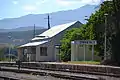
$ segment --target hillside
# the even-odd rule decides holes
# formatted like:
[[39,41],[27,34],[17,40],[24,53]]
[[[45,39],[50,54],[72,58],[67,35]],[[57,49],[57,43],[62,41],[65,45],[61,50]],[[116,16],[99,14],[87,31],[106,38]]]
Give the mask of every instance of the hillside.
[[[35,29],[34,28],[34,26],[28,26],[26,27],[21,27],[13,29],[0,29],[0,32],[12,32],[23,31],[27,31]],[[35,26],[36,29],[44,29],[46,28]]]
[[[0,43],[8,43],[18,45],[23,44],[29,41],[33,38],[33,30],[29,30],[27,31],[22,31],[14,32],[16,31],[10,32],[0,32]],[[36,30],[36,35],[37,35],[45,31],[47,29],[40,29]]]

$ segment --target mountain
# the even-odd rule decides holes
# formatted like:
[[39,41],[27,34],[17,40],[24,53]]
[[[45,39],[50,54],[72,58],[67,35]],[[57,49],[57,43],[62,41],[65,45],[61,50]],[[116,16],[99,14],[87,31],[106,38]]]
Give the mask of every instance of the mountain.
[[[15,30],[21,30],[19,29],[15,29],[16,28],[27,26],[29,26],[29,27],[34,25],[35,23],[35,25],[40,27],[43,28],[47,28],[47,19],[44,18],[47,18],[47,14],[28,14],[30,15],[26,15],[18,18],[8,18],[0,20],[0,29],[3,29],[1,30],[0,31],[5,31],[5,29],[14,29],[13,32]],[[79,20],[79,21],[83,23],[86,21],[84,20],[86,15],[87,16],[89,17],[95,10],[96,5],[86,5],[77,9],[65,11],[62,11],[50,13],[50,18],[51,26],[57,25],[70,22],[73,21]],[[24,30],[23,28],[22,30]]]
[[[2,43],[8,43],[12,44],[17,45],[23,44],[30,41],[33,37],[33,30],[29,30],[27,31],[20,31],[6,32],[0,32],[0,43],[4,44]],[[45,31],[47,29],[38,29],[34,32],[36,32],[36,36],[37,35]]]
[[[35,29],[34,28],[34,26],[29,26],[27,27],[21,27],[13,29],[0,29],[0,32],[12,32],[23,31],[27,31]],[[38,29],[44,29],[46,28],[40,27],[35,26],[36,31]]]

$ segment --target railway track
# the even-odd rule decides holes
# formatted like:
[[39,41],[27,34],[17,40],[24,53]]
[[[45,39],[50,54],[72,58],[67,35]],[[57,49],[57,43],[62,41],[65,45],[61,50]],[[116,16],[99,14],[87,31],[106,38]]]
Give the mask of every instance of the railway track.
[[88,75],[78,74],[66,72],[56,71],[43,70],[33,69],[21,68],[19,71],[17,68],[13,67],[1,67],[1,71],[13,72],[18,73],[22,73],[35,75],[46,76],[50,76],[58,78],[68,79],[77,80],[100,80],[100,78],[98,77]]
[[120,80],[120,78],[118,77],[105,76],[101,75],[93,75],[89,74],[75,73],[68,72],[56,71],[44,70],[34,69],[22,68],[19,70],[15,67],[1,67],[1,71],[13,72],[18,73],[22,73],[35,75],[46,76],[50,76],[58,78],[68,79],[77,80]]
[[[51,76],[59,78],[71,79],[78,80],[85,80],[83,79],[88,80],[120,80],[120,74],[118,74],[119,72],[119,67],[116,68],[116,67],[112,69],[117,71],[117,74],[111,73],[109,71],[104,73],[105,72],[99,72],[99,69],[102,69],[100,68],[98,68],[98,72],[91,71],[83,71],[85,70],[79,71],[81,70],[77,71],[77,67],[79,69],[78,67],[79,65],[75,66],[77,65],[73,66],[75,67],[76,70],[72,70],[74,69],[73,67],[71,71],[71,69],[68,68],[70,67],[64,67],[65,65],[68,66],[70,65],[63,64],[63,66],[60,65],[62,64],[54,64],[53,66],[53,62],[51,65],[51,62],[49,66],[48,62],[46,67],[46,62],[44,67],[43,65],[45,64],[41,65],[37,65],[40,63],[36,62],[38,63],[28,63],[22,64],[21,68],[22,66],[21,70],[18,70],[17,65],[14,64],[16,63],[4,63],[4,65],[1,65],[5,67],[1,67],[1,71],[6,71],[18,73],[22,73],[29,74],[29,73],[35,75],[47,76]],[[80,64],[81,68],[83,68],[84,65],[81,66],[81,65]],[[108,71],[111,67],[109,68],[108,66]],[[87,66],[86,65],[86,70],[87,70]],[[55,67],[59,66],[58,67],[58,68]],[[105,67],[104,65],[103,69]],[[98,67],[100,67],[99,65]],[[105,69],[107,69],[106,67]],[[96,69],[96,66],[95,67]],[[92,67],[91,68],[92,70]]]
[[0,80],[20,80],[18,79],[6,77],[2,77],[1,75]]

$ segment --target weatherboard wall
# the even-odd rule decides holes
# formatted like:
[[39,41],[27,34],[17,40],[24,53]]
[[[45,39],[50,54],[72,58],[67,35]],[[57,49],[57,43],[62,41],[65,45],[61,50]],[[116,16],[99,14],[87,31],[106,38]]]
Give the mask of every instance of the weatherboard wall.
[[[77,28],[81,26],[82,25],[78,20],[77,22],[73,24],[67,28],[58,33],[52,37],[48,38],[49,41],[47,42],[36,46],[36,54],[31,55],[33,54],[30,55],[31,57],[30,61],[58,61],[59,59],[58,55],[59,53],[58,48],[57,50],[55,46],[61,44],[60,41],[63,37],[67,29],[68,30],[69,30],[73,28]],[[40,53],[40,47],[47,47],[47,56],[41,56]],[[40,40],[38,41],[37,39],[37,42],[42,41],[44,41],[44,39]],[[64,27],[63,25],[62,27]],[[34,58],[36,59],[33,59]]]
[[[91,61],[92,59],[92,51],[90,50],[90,46],[86,45],[72,44],[71,42],[71,61],[85,61],[83,60],[87,61]],[[100,57],[94,54],[94,60],[98,60],[96,61],[100,60]],[[84,54],[85,51],[85,56]]]
[[[63,37],[65,33],[66,30],[69,30],[73,28],[77,28],[81,26],[81,23],[79,21],[77,22],[76,23],[72,25],[68,28],[62,31],[56,35],[49,39],[50,41],[44,44],[40,45],[36,47],[36,61],[59,61],[59,55],[58,57],[59,53],[58,48],[57,50],[55,46],[59,44],[61,44],[60,41]],[[47,47],[47,54],[49,55],[45,56],[40,56],[40,47]]]

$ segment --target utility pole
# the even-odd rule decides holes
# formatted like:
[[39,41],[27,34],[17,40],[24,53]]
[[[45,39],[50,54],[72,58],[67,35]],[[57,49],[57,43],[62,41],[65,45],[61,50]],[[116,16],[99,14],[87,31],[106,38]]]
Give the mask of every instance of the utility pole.
[[106,31],[107,25],[107,18],[108,14],[104,14],[105,16],[105,33],[104,38],[105,36],[104,41],[105,39],[104,44],[104,60],[108,59],[107,58],[106,50],[107,44],[106,45],[107,41],[107,32],[106,34],[107,29]]
[[11,61],[11,52],[10,54],[11,50],[10,47],[11,49],[10,45],[11,46],[9,42],[9,61]]
[[48,18],[44,18],[48,20],[48,29],[50,29],[50,20],[49,13],[47,17]]
[[11,56],[11,43],[10,42],[11,42],[11,38],[13,37],[9,36],[8,35],[9,41],[10,39],[9,45],[9,61],[12,61]]
[[33,34],[33,38],[35,38],[35,23],[34,25],[34,29]]
[[48,13],[48,29],[50,29],[50,18]]

